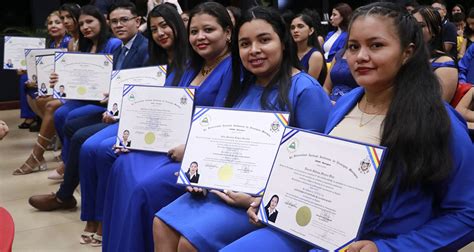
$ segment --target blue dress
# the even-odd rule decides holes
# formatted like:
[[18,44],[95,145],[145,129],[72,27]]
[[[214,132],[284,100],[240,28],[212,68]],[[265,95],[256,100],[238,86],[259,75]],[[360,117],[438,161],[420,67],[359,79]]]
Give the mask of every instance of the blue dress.
[[[348,36],[347,32],[345,32],[343,31],[336,40],[331,47],[328,54],[328,58],[326,60],[327,63],[330,63],[334,57],[337,52],[344,48]],[[328,33],[325,39],[325,44],[329,39],[329,38],[333,36],[336,32],[337,31],[333,31]],[[323,43],[323,47],[324,49],[324,45]]]
[[[174,162],[163,153],[140,152],[138,151],[119,156],[113,165],[109,175],[105,199],[103,219],[103,251],[148,251],[153,250],[152,221],[155,212],[184,193],[184,188],[176,185],[176,177],[173,173],[179,170],[181,163]],[[223,107],[232,81],[231,57],[226,57],[201,84],[196,90],[195,97],[195,105]],[[198,73],[192,70],[184,73],[181,86],[188,86]]]
[[[466,133],[465,123],[451,107],[446,105],[446,109],[451,120],[451,141],[450,146],[453,159],[453,166],[452,176],[443,183],[439,183],[433,186],[432,193],[423,193],[419,187],[404,192],[397,185],[383,204],[381,215],[369,211],[365,217],[361,232],[360,240],[372,240],[376,244],[379,251],[432,251],[443,248],[447,251],[455,251],[460,247],[449,247],[460,241],[466,243],[472,240],[472,231],[474,227],[474,191],[472,187],[474,180],[474,174],[472,167],[474,160],[472,143]],[[226,247],[222,251],[244,251],[248,248],[257,251],[261,249],[269,251],[307,251],[310,246],[299,240],[268,227],[248,234]],[[363,88],[358,88],[339,100],[331,114],[325,132],[329,133],[352,109],[360,99],[363,94]],[[436,204],[435,194],[440,196]]]
[[[68,156],[68,142],[65,138],[62,130],[66,122],[66,120],[70,120],[78,117],[92,114],[97,113],[101,113],[105,111],[105,108],[101,106],[95,105],[85,101],[72,100],[68,100],[67,102],[56,110],[54,114],[54,122],[57,133],[61,140],[63,145],[61,153],[63,161],[67,162]],[[102,50],[97,53],[111,54],[122,45],[122,40],[115,38],[110,38]]]
[[[256,227],[249,223],[245,209],[237,208],[228,205],[215,195],[211,194],[203,198],[194,198],[191,194],[187,193],[182,196],[167,206],[161,209],[156,215],[158,217],[178,232],[194,245],[200,251],[216,251],[244,235],[256,229]],[[323,132],[330,110],[332,106],[326,94],[318,83],[306,73],[301,72],[292,77],[289,95],[289,100],[292,106],[293,110],[290,120],[291,124],[298,127],[319,132]],[[258,85],[253,84],[234,107],[241,109],[261,110],[260,101],[264,88]],[[276,102],[278,91],[276,87],[271,92],[268,98],[273,104],[277,104]],[[287,111],[287,108],[279,108],[279,110]]]
[[[302,58],[301,57],[300,64],[302,68],[305,72],[308,72],[309,68],[309,61],[313,53],[318,52],[318,49],[314,48],[311,48]],[[317,80],[318,80],[319,83],[324,83],[327,73],[327,69],[324,65],[323,67]]]
[[332,67],[330,72],[330,76],[333,87],[330,96],[331,100],[336,102],[340,97],[349,92],[353,89],[359,86],[353,77],[350,71],[347,61],[343,57],[344,50],[340,50],[335,56],[336,61]]
[[[114,153],[113,146],[116,142],[116,138],[119,125],[120,123],[116,122],[99,131],[87,139],[83,144],[80,151],[79,176],[80,174],[81,194],[81,220],[86,221],[102,221],[105,192],[107,187],[108,177],[111,167],[118,156]],[[174,73],[170,73],[167,77],[164,86],[171,86],[174,77]]]
[[[24,74],[20,76],[20,106],[21,118],[35,118],[36,114],[32,111],[28,104],[26,95],[27,95],[34,99],[37,97],[37,89],[33,89],[27,88],[26,87],[25,83],[28,79],[26,74]],[[59,46],[59,48],[67,48],[69,42],[71,38],[69,35],[65,35],[62,40]],[[51,48],[55,48],[55,44],[53,40],[48,47]]]

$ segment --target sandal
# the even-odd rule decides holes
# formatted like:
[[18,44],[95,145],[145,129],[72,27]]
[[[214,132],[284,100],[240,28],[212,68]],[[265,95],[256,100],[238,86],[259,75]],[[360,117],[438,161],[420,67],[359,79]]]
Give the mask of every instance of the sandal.
[[[47,170],[47,165],[45,160],[40,161],[33,152],[32,152],[30,156],[24,164],[13,172],[13,175],[25,175],[34,172],[39,171],[43,171]],[[51,143],[51,139],[45,137],[38,133],[38,137]],[[33,166],[29,164],[28,165],[28,160],[30,160],[31,156],[35,162]],[[44,151],[46,151],[45,147],[43,146],[37,141],[36,144],[39,147]]]
[[101,247],[102,245],[102,235],[98,235],[96,232],[95,234],[93,234],[92,238],[92,242],[90,243],[92,247]]
[[88,244],[92,243],[93,239],[95,233],[93,232],[84,231],[81,233],[80,240],[80,244]]

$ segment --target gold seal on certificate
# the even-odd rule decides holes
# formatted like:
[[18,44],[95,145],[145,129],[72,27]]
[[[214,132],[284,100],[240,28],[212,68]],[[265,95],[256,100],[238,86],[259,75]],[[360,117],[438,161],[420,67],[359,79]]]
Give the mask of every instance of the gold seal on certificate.
[[134,85],[125,84],[123,91],[120,111],[121,111],[116,147],[159,152],[167,152],[172,148],[185,143],[190,126],[194,101],[194,89],[171,87],[165,87]]
[[368,205],[372,189],[379,171],[385,148],[357,143],[288,127],[284,132],[259,210],[258,216],[261,221],[286,232],[316,246],[332,251],[339,251],[357,238],[363,215]]
[[156,86],[164,86],[166,79],[166,66],[152,66],[150,67],[134,68],[121,70],[117,70],[112,72],[109,91],[108,112],[116,118],[120,118],[120,113],[119,109],[121,106],[122,99],[122,95],[124,88],[125,84],[133,85]]
[[105,54],[73,53],[61,52],[55,54],[55,71],[59,77],[59,82],[54,86],[55,97],[61,97],[65,99],[100,101],[104,99],[104,93],[109,93],[110,77],[112,72],[113,60],[112,55]]
[[17,69],[26,70],[27,63],[25,57],[25,49],[45,49],[45,38],[24,37],[4,36],[4,59],[3,68],[6,69],[16,70]]
[[262,111],[247,111],[231,109],[224,109],[201,107],[197,107],[195,111],[177,184],[190,185],[207,188],[224,189],[258,195],[263,193],[266,182],[285,127],[288,123],[288,114]]

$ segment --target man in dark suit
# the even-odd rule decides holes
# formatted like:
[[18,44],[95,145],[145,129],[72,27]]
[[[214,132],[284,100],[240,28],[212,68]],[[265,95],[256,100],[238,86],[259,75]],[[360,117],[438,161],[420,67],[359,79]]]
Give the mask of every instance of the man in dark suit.
[[[64,128],[64,133],[71,141],[69,152],[69,158],[64,175],[64,180],[56,194],[42,195],[32,196],[29,201],[32,206],[42,211],[49,211],[59,209],[67,209],[74,208],[77,203],[72,194],[79,183],[79,155],[82,144],[91,136],[114,122],[113,117],[107,111],[102,114],[80,117],[67,122]],[[125,2],[120,4],[115,5],[110,8],[109,17],[111,28],[115,36],[123,42],[122,47],[114,53],[114,61],[113,66],[115,70],[130,68],[144,67],[148,59],[148,40],[137,31],[140,24],[140,18],[137,13],[135,5],[129,2]]]

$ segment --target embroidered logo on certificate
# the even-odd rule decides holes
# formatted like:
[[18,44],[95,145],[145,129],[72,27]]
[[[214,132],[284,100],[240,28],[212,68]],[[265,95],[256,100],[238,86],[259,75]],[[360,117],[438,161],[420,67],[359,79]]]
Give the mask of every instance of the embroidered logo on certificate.
[[116,146],[130,149],[160,152],[166,153],[172,148],[185,143],[190,127],[194,101],[194,89],[173,87],[164,87],[133,85],[125,85],[123,90],[122,99],[121,114],[117,136]]
[[357,237],[364,213],[368,205],[369,200],[385,151],[384,147],[372,146],[317,134],[292,128],[286,128],[277,154],[259,210],[258,216],[262,222],[275,227],[314,245],[332,251],[344,251]]
[[240,110],[197,107],[194,114],[183,160],[177,183],[185,185],[190,185],[207,188],[224,189],[257,195],[262,194],[280,142],[284,129],[288,124],[288,114],[262,111],[244,111]]
[[4,50],[3,69],[17,70],[16,69],[26,70],[27,62],[26,64],[25,54],[24,50],[28,48],[29,49],[37,48],[38,49],[43,49],[47,46],[45,45],[46,39],[44,38],[24,37],[4,36]]
[[55,97],[60,97],[64,99],[84,100],[99,101],[104,99],[104,93],[109,93],[110,78],[113,66],[113,56],[106,54],[74,53],[63,53],[55,53],[55,71],[58,75],[59,81],[54,88]]
[[164,86],[166,79],[166,66],[151,66],[153,67],[131,68],[132,69],[117,70],[112,72],[110,84],[108,106],[108,112],[116,118],[120,118],[120,113],[119,109],[121,106],[122,98],[122,94],[124,89],[124,85],[128,84],[150,86]]

